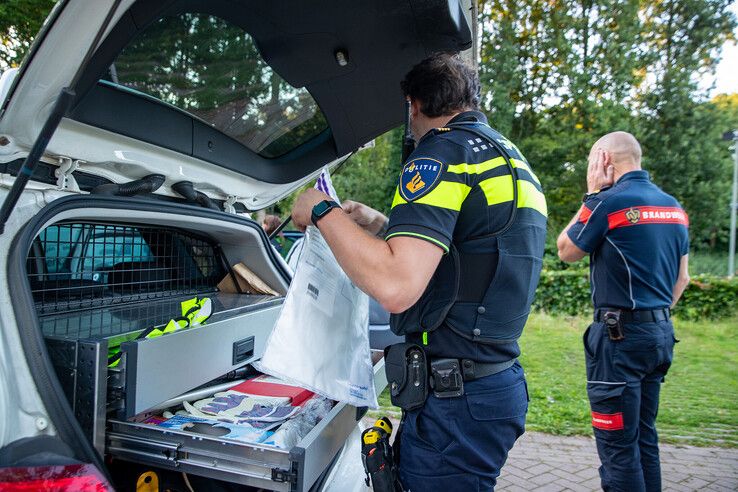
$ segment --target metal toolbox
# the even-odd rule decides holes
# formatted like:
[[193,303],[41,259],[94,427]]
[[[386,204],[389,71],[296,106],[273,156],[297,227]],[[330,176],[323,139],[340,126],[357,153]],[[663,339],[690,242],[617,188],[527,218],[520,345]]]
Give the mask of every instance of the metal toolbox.
[[[114,306],[85,311],[57,314],[40,318],[51,360],[80,425],[95,447],[102,453],[104,445],[105,415],[112,413],[124,420],[168,399],[186,392],[258,359],[262,354],[268,337],[278,316],[283,301],[281,297],[214,293],[206,295],[212,299],[215,312],[205,325],[150,339],[132,340],[145,326],[162,326],[176,313],[183,298],[160,299],[141,304]],[[123,356],[116,367],[108,367],[108,345],[116,339],[129,339],[120,345]],[[187,352],[188,357],[178,356]]]
[[[279,491],[308,491],[328,468],[367,409],[339,403],[290,451],[266,445],[253,444],[183,431],[177,431],[146,424],[113,419],[109,420],[106,441],[106,452],[116,458],[265,489]],[[375,387],[378,395],[385,387],[384,360],[380,359],[375,365]]]
[[[122,343],[121,348],[125,359],[120,379],[123,384],[124,406],[119,417],[126,420],[172,397],[177,396],[259,358],[263,353],[267,339],[278,317],[283,299],[264,296],[250,296],[218,294],[213,296],[217,309],[205,325],[180,331],[156,338],[135,340]],[[249,303],[243,302],[249,297],[254,300]],[[188,354],[184,358],[179,354]]]

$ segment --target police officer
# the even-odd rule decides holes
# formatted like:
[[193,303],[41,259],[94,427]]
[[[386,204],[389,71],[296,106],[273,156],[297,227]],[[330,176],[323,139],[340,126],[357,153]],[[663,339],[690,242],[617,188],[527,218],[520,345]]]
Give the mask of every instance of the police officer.
[[688,216],[677,201],[650,181],[648,173],[641,169],[641,149],[636,139],[627,132],[613,132],[599,139],[590,150],[587,189],[582,207],[558,238],[559,258],[570,263],[590,254],[591,289],[594,308],[594,321],[584,334],[588,394],[594,431],[601,463],[600,474],[603,489],[607,491],[661,491],[660,461],[655,423],[658,407],[660,386],[671,364],[675,339],[670,318],[670,307],[676,303],[688,283]]
[[[448,387],[435,386],[422,407],[406,413],[401,440],[400,476],[406,491],[493,490],[509,450],[523,432],[528,399],[524,372],[516,359],[521,353],[517,342],[527,318],[540,272],[546,232],[547,205],[538,179],[517,147],[488,126],[486,117],[477,110],[479,87],[478,74],[457,56],[437,54],[419,63],[406,76],[401,86],[410,103],[411,129],[418,143],[400,173],[389,219],[365,205],[346,201],[344,211],[315,189],[306,190],[295,202],[292,218],[300,228],[315,222],[348,276],[392,314],[391,329],[424,349],[430,367],[441,365],[454,370]],[[385,229],[383,241],[371,236]]]

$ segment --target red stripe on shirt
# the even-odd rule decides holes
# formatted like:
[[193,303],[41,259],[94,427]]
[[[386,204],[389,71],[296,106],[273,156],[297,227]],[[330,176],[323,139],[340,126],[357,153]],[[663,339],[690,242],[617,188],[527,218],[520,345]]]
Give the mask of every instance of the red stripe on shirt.
[[582,223],[586,223],[589,219],[592,213],[592,209],[591,211],[587,206],[583,204],[580,213],[578,220],[578,221]]
[[592,426],[599,429],[611,431],[624,429],[623,414],[620,412],[612,414],[605,414],[592,411],[591,413],[592,417]]
[[667,207],[639,206],[633,207],[608,214],[608,221],[609,229],[637,225],[658,223],[679,224],[689,227],[689,221],[687,213],[679,207]]

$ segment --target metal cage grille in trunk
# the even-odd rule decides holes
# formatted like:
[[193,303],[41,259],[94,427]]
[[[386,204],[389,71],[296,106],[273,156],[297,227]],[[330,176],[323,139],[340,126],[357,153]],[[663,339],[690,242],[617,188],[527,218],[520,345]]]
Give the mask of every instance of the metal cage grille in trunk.
[[[126,224],[106,224],[91,222],[72,222],[55,224],[44,229],[34,241],[27,259],[28,277],[44,333],[48,335],[73,335],[79,333],[81,328],[86,327],[87,336],[106,336],[127,331],[123,325],[147,312],[161,310],[162,323],[172,316],[172,307],[164,305],[181,297],[215,292],[217,284],[226,273],[225,264],[217,244],[191,233],[171,228]],[[95,333],[95,325],[111,333]],[[111,313],[120,326],[114,327]]]

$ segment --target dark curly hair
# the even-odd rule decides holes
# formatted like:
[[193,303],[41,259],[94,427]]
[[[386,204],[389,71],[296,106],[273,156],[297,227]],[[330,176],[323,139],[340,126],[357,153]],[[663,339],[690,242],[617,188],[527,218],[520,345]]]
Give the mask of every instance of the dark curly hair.
[[420,101],[422,113],[429,117],[447,116],[463,110],[478,109],[480,85],[477,72],[458,55],[445,53],[437,53],[425,59],[413,67],[406,75],[401,84],[401,88],[405,96]]

